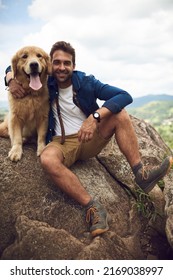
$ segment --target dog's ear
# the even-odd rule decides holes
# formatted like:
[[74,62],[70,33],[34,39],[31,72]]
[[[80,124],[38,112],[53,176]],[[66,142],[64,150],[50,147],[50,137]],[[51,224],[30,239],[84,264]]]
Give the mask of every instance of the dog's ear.
[[52,74],[52,66],[50,56],[46,54],[45,58],[47,66],[47,74],[50,75]]
[[18,57],[17,52],[12,58],[11,64],[12,62],[12,67],[13,77],[15,78],[17,75],[17,65]]

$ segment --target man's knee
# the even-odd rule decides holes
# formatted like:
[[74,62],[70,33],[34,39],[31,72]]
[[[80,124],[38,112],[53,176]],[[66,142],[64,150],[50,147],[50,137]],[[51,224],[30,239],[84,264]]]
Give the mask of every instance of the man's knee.
[[101,123],[99,128],[100,130],[101,135],[106,139],[110,138],[115,132],[117,129],[126,127],[131,125],[131,121],[129,115],[124,108],[123,110],[116,114],[113,114],[109,117],[104,119]]
[[48,169],[46,168],[50,165],[51,157],[51,153],[50,153],[48,148],[47,148],[44,150],[43,151],[40,156],[40,158],[41,164],[43,168]]
[[129,115],[125,109],[122,109],[119,113],[114,115],[115,116],[115,120],[121,121],[125,121],[130,120],[130,119]]
[[130,125],[131,121],[130,117],[126,110],[124,108],[122,111],[117,114],[114,115],[114,119],[113,123],[115,124],[115,128],[121,126],[119,127],[126,125],[124,126]]
[[41,164],[44,169],[50,169],[50,167],[52,167],[56,165],[57,168],[59,164],[62,163],[63,159],[63,156],[61,151],[56,151],[58,150],[53,147],[48,147],[44,149],[40,156],[40,158]]

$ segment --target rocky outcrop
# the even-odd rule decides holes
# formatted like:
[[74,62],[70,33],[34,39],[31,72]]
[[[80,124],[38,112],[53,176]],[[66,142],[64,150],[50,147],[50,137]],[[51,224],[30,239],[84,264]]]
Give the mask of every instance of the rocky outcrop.
[[[134,183],[130,168],[126,160],[119,150],[114,139],[109,144],[100,155],[85,162],[78,162],[70,168],[78,176],[88,192],[101,201],[109,211],[111,219],[110,230],[101,236],[91,239],[85,219],[84,209],[76,202],[60,191],[51,181],[41,168],[40,161],[36,154],[36,149],[34,145],[25,145],[22,159],[16,163],[11,162],[7,156],[10,145],[9,139],[0,138],[0,229],[0,247],[1,259],[79,259],[84,260],[93,259],[173,259],[173,211],[172,204],[173,200],[172,171],[162,182],[164,190],[157,186],[152,191],[149,196],[142,194]],[[153,165],[159,164],[166,155],[171,153],[156,131],[149,125],[142,121],[132,118],[139,141],[140,152],[143,160]]]

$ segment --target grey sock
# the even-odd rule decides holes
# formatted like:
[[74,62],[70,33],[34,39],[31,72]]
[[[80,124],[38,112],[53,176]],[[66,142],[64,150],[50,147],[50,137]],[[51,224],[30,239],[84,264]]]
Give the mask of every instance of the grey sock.
[[93,205],[94,201],[92,198],[87,205],[86,204],[85,208],[88,209]]
[[138,164],[133,167],[132,166],[132,170],[134,174],[135,175],[136,175],[139,169],[142,168],[143,165],[142,162],[139,162]]

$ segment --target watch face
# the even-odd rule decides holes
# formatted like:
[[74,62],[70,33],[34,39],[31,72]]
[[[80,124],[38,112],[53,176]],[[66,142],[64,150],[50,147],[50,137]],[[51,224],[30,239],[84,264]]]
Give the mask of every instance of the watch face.
[[100,122],[100,114],[98,112],[94,112],[93,115],[94,118],[99,122]]
[[95,112],[94,115],[95,118],[99,118],[99,113]]

